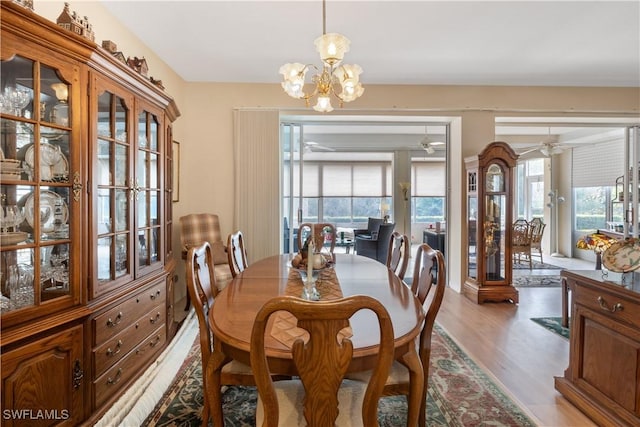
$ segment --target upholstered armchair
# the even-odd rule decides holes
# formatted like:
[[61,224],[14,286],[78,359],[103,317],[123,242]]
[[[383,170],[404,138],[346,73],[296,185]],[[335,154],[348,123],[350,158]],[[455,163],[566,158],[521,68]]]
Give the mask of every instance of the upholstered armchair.
[[293,253],[297,253],[299,249],[298,246],[298,228],[291,229],[289,225],[287,217],[283,217],[283,243],[284,253],[290,253],[289,246],[289,241],[290,233],[293,232]]
[[211,247],[213,258],[215,279],[217,287],[221,290],[229,283],[232,278],[231,271],[228,262],[228,255],[222,237],[218,215],[205,213],[198,214],[190,214],[180,218],[182,250],[182,258],[186,259],[189,248],[202,245],[205,241],[209,243]]
[[384,264],[386,264],[391,237],[395,227],[395,223],[387,223],[380,225],[375,237],[370,238],[363,235],[356,235],[355,244],[356,253],[359,255],[368,257],[376,260]]
[[367,238],[375,238],[380,226],[383,222],[383,218],[377,218],[369,217],[368,219],[367,228],[363,229],[354,229],[354,238],[361,236]]

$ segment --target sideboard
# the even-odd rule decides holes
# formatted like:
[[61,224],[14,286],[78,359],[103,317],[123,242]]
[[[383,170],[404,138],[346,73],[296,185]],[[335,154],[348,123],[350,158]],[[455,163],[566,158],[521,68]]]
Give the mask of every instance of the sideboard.
[[570,325],[570,348],[569,365],[563,376],[555,378],[555,388],[577,407],[601,426],[640,426],[640,382],[638,374],[640,370],[640,274],[603,272],[602,270],[572,271],[565,270],[561,274],[572,294]]

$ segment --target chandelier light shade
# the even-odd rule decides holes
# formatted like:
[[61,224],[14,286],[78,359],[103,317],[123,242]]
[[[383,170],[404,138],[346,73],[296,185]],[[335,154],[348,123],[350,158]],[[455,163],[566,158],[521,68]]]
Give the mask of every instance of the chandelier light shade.
[[[341,108],[345,102],[350,102],[363,95],[364,89],[360,81],[360,75],[363,71],[359,65],[353,64],[342,64],[345,53],[349,51],[350,41],[343,35],[336,33],[326,33],[326,0],[323,0],[323,34],[314,41],[322,62],[321,69],[312,64],[288,63],[281,66],[279,72],[283,77],[282,86],[285,92],[290,96],[297,99],[304,99],[307,107],[311,105],[311,99],[316,97],[316,103],[313,109],[320,112],[330,112],[334,110],[330,98],[335,97],[339,102]],[[309,84],[309,90],[305,92],[306,76],[311,67],[316,71]]]

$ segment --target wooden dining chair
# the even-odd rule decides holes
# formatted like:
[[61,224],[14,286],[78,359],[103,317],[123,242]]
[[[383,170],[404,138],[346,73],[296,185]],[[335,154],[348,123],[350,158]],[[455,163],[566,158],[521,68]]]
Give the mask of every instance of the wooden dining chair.
[[[186,283],[188,292],[197,316],[199,327],[199,335],[203,373],[206,371],[206,367],[213,350],[213,335],[209,327],[208,314],[216,296],[219,292],[215,282],[214,266],[211,246],[207,241],[198,246],[192,247],[188,250],[186,262]],[[224,366],[221,373],[221,385],[255,385],[253,374],[250,367],[242,363],[233,360]],[[202,416],[202,425],[207,427],[209,419],[209,407],[206,390],[207,386],[207,377],[203,375],[203,394],[205,399]]]
[[[446,286],[446,268],[443,254],[439,251],[432,248],[427,244],[421,244],[417,249],[415,258],[414,273],[411,289],[421,303],[426,314],[418,345],[418,352],[423,366],[424,386],[420,400],[421,404],[419,415],[419,427],[426,427],[426,405],[431,347],[431,339],[436,317],[442,303]],[[383,396],[404,395],[408,397],[410,392],[410,381],[408,369],[400,362],[394,361],[383,391]],[[372,371],[349,373],[348,378],[360,381],[368,381]]]
[[[251,335],[251,365],[255,373],[258,392],[258,401],[256,413],[256,425],[261,427],[292,426],[306,425],[311,427],[338,426],[377,426],[378,402],[394,356],[394,337],[391,319],[385,307],[373,297],[356,295],[340,299],[319,302],[307,301],[297,297],[287,296],[276,297],[265,303],[256,316]],[[287,381],[272,382],[265,352],[265,332],[270,318],[278,311],[287,311],[297,319],[297,326],[305,331],[309,336],[297,338],[291,348],[292,358],[300,378]],[[376,356],[376,364],[368,382],[343,380],[352,358],[353,344],[344,329],[349,325],[349,318],[360,310],[371,310],[377,318],[380,341]]]
[[409,240],[407,236],[396,231],[393,231],[389,245],[388,254],[386,264],[401,280],[403,280],[408,266],[410,252],[409,251]]
[[[541,218],[537,217],[532,219],[529,223],[531,230],[531,256],[540,256],[540,262],[543,263],[542,240],[543,235],[546,225]],[[534,251],[537,252],[534,255]]]
[[532,267],[531,244],[531,237],[532,229],[529,223],[523,219],[519,219],[512,224],[511,237],[511,242],[512,260],[513,264],[525,262],[528,262],[530,270]]
[[303,223],[299,225],[298,234],[298,248],[302,248],[306,240],[310,235],[314,235],[314,242],[317,253],[323,248],[327,248],[330,253],[333,254],[335,247],[337,234],[335,225],[328,223]]
[[228,263],[233,277],[235,277],[248,267],[248,263],[246,251],[244,244],[244,237],[242,231],[237,231],[228,235],[227,244]]

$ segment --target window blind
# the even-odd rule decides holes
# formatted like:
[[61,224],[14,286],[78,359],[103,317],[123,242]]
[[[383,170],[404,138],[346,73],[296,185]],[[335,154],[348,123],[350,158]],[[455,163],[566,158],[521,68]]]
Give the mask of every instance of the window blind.
[[422,162],[412,164],[412,196],[421,197],[444,197],[446,192],[446,166],[445,162]]
[[574,148],[572,152],[572,173],[573,187],[589,187],[614,186],[616,178],[623,175],[625,170],[624,159],[624,140],[618,140],[589,146]]

